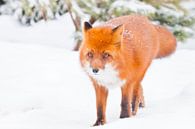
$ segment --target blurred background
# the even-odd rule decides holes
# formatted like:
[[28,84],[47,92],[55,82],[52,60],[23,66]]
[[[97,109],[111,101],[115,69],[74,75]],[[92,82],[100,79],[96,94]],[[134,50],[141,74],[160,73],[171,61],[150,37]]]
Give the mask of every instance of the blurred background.
[[171,129],[195,129],[195,55],[195,0],[0,0],[0,129],[83,129],[90,128],[96,118],[95,101],[95,94],[90,80],[82,70],[80,66],[78,50],[82,40],[82,26],[84,21],[88,21],[95,26],[112,18],[124,15],[135,14],[141,14],[146,16],[155,24],[159,24],[165,26],[176,36],[178,44],[176,52],[167,58],[154,60],[148,70],[143,81],[142,81],[146,103],[146,108],[138,110],[138,115],[129,119],[119,120],[121,95],[119,87],[109,91],[107,114],[108,124],[99,128],[112,129],[120,128],[127,129],[131,128],[136,129]]
[[[8,40],[22,40],[25,42],[28,38],[28,42],[43,42],[40,44],[47,44],[55,46],[64,47],[71,50],[78,50],[82,39],[81,30],[83,21],[88,21],[92,24],[98,24],[112,18],[124,15],[134,14],[133,13],[145,15],[156,24],[160,24],[169,28],[180,42],[185,42],[194,35],[195,11],[195,0],[0,0],[0,30],[1,38]],[[13,27],[8,30],[5,29],[11,26]],[[17,34],[12,34],[17,30]],[[21,26],[22,30],[18,30]]]

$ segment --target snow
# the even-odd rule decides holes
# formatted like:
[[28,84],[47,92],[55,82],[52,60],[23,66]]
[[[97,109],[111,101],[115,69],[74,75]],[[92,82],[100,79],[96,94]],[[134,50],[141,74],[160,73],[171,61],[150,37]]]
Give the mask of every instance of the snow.
[[178,45],[178,49],[184,49],[195,50],[195,45],[194,40],[195,42],[195,36],[191,37],[193,38],[190,38],[183,42],[179,42]]
[[195,14],[195,9],[194,4],[195,6],[195,1],[193,0],[189,0],[188,2],[184,1],[181,1],[180,5],[183,5],[181,6],[191,11],[187,12],[191,14],[189,15],[195,16],[194,12]]
[[156,9],[150,5],[146,4],[142,2],[137,1],[137,0],[126,1],[120,0],[115,1],[112,5],[111,8],[121,7],[122,9],[127,8],[135,12],[139,12],[139,11],[144,14],[151,13],[155,13]]
[[[1,30],[0,33],[1,37],[1,41],[6,41],[16,43],[24,43],[24,44],[28,43],[33,44],[37,44],[48,45],[56,47],[61,47],[69,49],[73,49],[74,45],[73,34],[74,30],[74,26],[70,18],[69,14],[67,14],[62,17],[61,16],[58,20],[48,21],[48,22],[43,20],[35,25],[34,25],[31,27],[22,26],[19,22],[15,22],[18,21],[12,17],[8,16],[4,16],[0,17],[0,26]],[[55,37],[54,35],[55,33]]]
[[[82,129],[91,128],[96,119],[95,98],[94,90],[89,79],[80,66],[78,52],[69,51],[73,48],[73,41],[71,36],[74,29],[68,15],[65,16],[55,21],[41,22],[31,27],[23,27],[13,19],[7,16],[0,16],[0,106],[0,129]],[[119,88],[112,89],[109,93],[107,109],[107,125],[96,127],[93,128],[110,129],[127,129],[131,128],[136,129],[165,129],[174,128],[181,129],[185,128],[190,129],[195,129],[195,85],[195,49],[188,49],[194,45],[195,38],[188,40],[191,44],[189,47],[184,44],[180,44],[176,52],[171,56],[164,59],[160,59],[154,60],[143,81],[144,94],[146,102],[146,107],[139,110],[137,115],[133,117],[125,119],[119,119],[120,109],[120,102],[121,96]]]
[[[89,80],[81,69],[78,58],[78,53],[69,51],[63,48],[55,48],[48,46],[31,44],[0,42],[0,124],[0,128],[7,129],[38,129],[67,128],[71,129],[78,128],[89,128],[95,120],[95,97],[93,89]],[[168,58],[164,59],[155,60],[149,70],[143,82],[144,92],[145,90],[146,108],[140,110],[137,116],[127,119],[119,120],[120,106],[120,90],[117,88],[110,91],[108,102],[107,115],[108,124],[99,128],[127,128],[131,127],[137,129],[145,127],[146,128],[185,128],[191,129],[195,127],[194,121],[195,119],[195,94],[195,83],[194,79],[195,73],[195,51],[185,50],[178,50],[174,55]]]
[[185,14],[180,10],[174,11],[177,9],[171,9],[166,7],[162,7],[157,11],[161,14],[169,14],[169,16],[174,16],[178,18],[183,16]]

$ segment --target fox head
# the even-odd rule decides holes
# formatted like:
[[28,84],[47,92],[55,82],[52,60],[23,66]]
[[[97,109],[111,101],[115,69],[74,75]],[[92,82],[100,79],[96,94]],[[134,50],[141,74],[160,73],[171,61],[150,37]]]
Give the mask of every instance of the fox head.
[[123,29],[122,25],[117,26],[113,28],[108,26],[104,26],[94,27],[94,28],[87,22],[84,23],[83,34],[83,41],[80,50],[80,58],[82,67],[84,67],[89,75],[97,77],[96,75],[99,75],[114,72],[115,70],[114,65],[116,62],[120,49],[121,45],[121,37]]

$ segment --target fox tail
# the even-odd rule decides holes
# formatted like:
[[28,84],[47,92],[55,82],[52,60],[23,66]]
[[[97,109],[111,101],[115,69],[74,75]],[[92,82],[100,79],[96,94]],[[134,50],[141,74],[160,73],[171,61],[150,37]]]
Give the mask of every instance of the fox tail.
[[176,39],[172,33],[170,32],[164,27],[157,25],[155,25],[155,27],[159,35],[159,47],[160,47],[157,55],[156,58],[160,58],[168,56],[172,54],[175,50],[177,45],[176,43]]

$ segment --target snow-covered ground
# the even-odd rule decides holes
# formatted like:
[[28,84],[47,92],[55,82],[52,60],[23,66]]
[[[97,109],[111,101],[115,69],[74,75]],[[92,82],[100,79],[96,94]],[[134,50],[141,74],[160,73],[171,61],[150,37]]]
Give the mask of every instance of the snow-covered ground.
[[23,26],[13,17],[7,16],[0,16],[0,41],[5,41],[13,43],[36,44],[47,45],[55,47],[61,47],[69,49],[72,49],[74,46],[74,40],[73,34],[74,30],[74,26],[70,18],[69,14],[67,14],[57,20],[49,21],[47,22],[42,20],[42,21],[31,27]]
[[[0,106],[0,129],[81,129],[92,128],[91,126],[95,121],[96,117],[95,100],[95,96],[93,88],[88,78],[79,66],[78,52],[69,51],[73,46],[73,41],[71,36],[74,28],[71,28],[71,23],[68,14],[57,21],[50,21],[46,23],[41,22],[33,27],[22,27],[9,16],[0,16]],[[166,129],[194,129],[195,127],[195,49],[190,49],[184,45],[179,45],[179,48],[174,55],[164,59],[155,60],[148,71],[143,81],[143,85],[146,102],[146,108],[140,109],[137,116],[126,119],[119,119],[120,107],[120,88],[112,89],[109,94],[107,112],[107,125],[96,127],[93,128],[114,129]],[[188,40],[192,47],[195,39]]]

